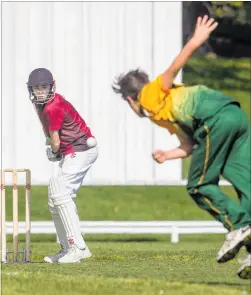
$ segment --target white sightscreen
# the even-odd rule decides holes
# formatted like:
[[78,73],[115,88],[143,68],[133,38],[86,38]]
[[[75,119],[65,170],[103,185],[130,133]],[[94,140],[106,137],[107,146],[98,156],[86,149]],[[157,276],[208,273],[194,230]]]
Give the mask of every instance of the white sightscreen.
[[[145,119],[139,119],[130,111],[125,102],[113,93],[110,86],[115,76],[130,69],[140,67],[149,72],[151,79],[163,72],[180,50],[182,37],[181,24],[182,11],[180,2],[108,2],[104,3],[66,2],[2,2],[2,108],[1,116],[2,128],[2,168],[28,168],[32,170],[32,184],[47,184],[52,171],[52,165],[46,158],[43,132],[29,100],[26,84],[30,72],[37,67],[45,67],[52,71],[56,79],[57,91],[73,103],[90,127],[99,144],[99,157],[86,178],[84,184],[119,184],[149,184],[162,183],[181,180],[181,161],[177,160],[161,165],[155,164],[150,156],[154,148],[172,148],[178,144],[177,138],[169,135],[168,131],[153,125]],[[180,75],[178,81],[182,80]]]

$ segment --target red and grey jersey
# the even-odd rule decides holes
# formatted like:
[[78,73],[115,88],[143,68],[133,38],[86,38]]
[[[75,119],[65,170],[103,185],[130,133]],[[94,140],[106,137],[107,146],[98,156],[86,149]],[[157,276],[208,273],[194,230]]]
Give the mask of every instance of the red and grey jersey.
[[70,102],[60,95],[56,93],[54,99],[45,104],[42,110],[38,108],[39,117],[42,123],[45,130],[49,137],[49,131],[58,131],[60,139],[60,154],[64,155],[80,151],[84,151],[88,149],[86,142],[87,138],[92,137],[91,131],[84,120],[79,114]]

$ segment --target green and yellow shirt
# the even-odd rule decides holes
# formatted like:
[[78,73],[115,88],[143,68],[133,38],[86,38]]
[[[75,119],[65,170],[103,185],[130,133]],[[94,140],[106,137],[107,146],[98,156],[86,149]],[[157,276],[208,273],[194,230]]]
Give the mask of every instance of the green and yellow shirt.
[[173,87],[169,89],[164,89],[162,85],[162,77],[160,74],[155,80],[145,85],[138,96],[138,100],[141,106],[149,115],[151,121],[160,126],[168,129],[171,134],[180,134],[184,136],[192,138],[194,133],[200,124],[208,118],[212,116],[223,107],[231,103],[239,104],[239,103],[221,92],[214,90],[202,85],[198,85],[189,87],[184,86],[184,84],[177,84]]

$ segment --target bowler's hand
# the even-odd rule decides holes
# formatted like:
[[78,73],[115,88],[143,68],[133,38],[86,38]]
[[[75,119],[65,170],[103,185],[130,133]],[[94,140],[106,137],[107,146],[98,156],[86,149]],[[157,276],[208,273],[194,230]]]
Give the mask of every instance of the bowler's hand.
[[209,37],[212,31],[214,31],[218,25],[218,23],[212,18],[208,19],[210,18],[206,15],[202,18],[203,17],[198,17],[194,34],[191,40],[196,46],[196,47],[200,47]]
[[167,156],[166,153],[168,152],[161,150],[155,150],[152,154],[153,159],[158,163],[162,164],[164,162],[167,160]]

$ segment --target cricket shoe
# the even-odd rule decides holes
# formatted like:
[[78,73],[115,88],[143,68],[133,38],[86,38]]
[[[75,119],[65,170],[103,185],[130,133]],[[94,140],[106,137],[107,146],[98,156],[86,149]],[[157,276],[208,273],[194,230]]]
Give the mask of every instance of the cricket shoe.
[[246,258],[243,260],[239,262],[242,264],[238,271],[237,272],[238,276],[242,279],[251,279],[251,254],[248,254]]
[[92,256],[92,255],[88,247],[87,247],[83,249],[78,248],[76,245],[72,245],[68,250],[66,254],[57,261],[60,263],[75,263],[80,262],[81,259],[86,259]]
[[61,246],[61,250],[56,253],[56,254],[49,256],[44,257],[44,261],[50,263],[54,263],[58,262],[58,260],[62,257],[67,254],[67,249],[65,249],[65,248]]
[[217,259],[218,263],[224,263],[234,258],[238,253],[241,247],[246,245],[250,243],[251,239],[251,228],[248,224],[247,226],[241,228],[228,233],[226,239],[226,240],[217,255]]

